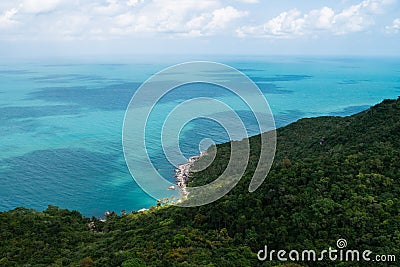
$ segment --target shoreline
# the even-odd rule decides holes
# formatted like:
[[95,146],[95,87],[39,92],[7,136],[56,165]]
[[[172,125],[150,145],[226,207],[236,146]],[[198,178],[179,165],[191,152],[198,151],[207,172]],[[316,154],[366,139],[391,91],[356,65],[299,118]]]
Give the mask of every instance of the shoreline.
[[[186,183],[189,177],[190,173],[190,169],[195,162],[196,161],[205,155],[207,155],[207,151],[203,151],[199,154],[201,155],[193,156],[189,157],[186,163],[178,165],[176,169],[172,170],[175,172],[174,178],[175,176],[175,182],[176,186],[171,185],[173,186],[168,187],[169,190],[180,190],[180,192],[182,196],[178,199],[178,203],[188,196],[190,192],[189,193],[186,189]],[[131,213],[136,212],[145,212],[149,210],[149,208],[143,208],[134,211]],[[107,219],[107,213],[111,213],[107,210],[105,214],[105,215]]]
[[204,151],[200,153],[200,155],[190,157],[185,164],[178,165],[178,168],[174,170],[175,174],[174,176],[176,179],[176,184],[181,192],[181,193],[183,197],[188,197],[189,193],[186,189],[186,183],[189,177],[190,173],[190,169],[195,162],[203,156],[207,154],[206,153],[205,151]]

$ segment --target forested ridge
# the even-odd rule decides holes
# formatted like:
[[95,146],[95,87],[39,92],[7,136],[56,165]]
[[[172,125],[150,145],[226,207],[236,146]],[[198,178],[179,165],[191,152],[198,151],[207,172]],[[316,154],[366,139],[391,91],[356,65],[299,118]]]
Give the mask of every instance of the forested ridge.
[[[248,193],[248,186],[257,163],[260,146],[260,136],[250,137],[251,152],[249,165],[244,176],[233,190],[216,202],[201,207],[183,208],[167,205],[154,206],[147,211],[119,215],[111,213],[105,222],[95,218],[84,218],[79,212],[65,210],[52,206],[42,212],[20,207],[8,212],[0,212],[0,266],[324,266],[400,266],[400,98],[396,100],[387,100],[367,110],[349,117],[323,117],[303,119],[277,130],[277,151],[272,169],[262,185],[253,193]],[[396,255],[397,262],[378,263],[329,261],[315,262],[297,262],[259,261],[256,253],[266,245],[272,249],[298,250],[311,249],[318,251],[336,246],[336,241],[341,238],[347,239],[349,249],[370,250],[375,254]],[[192,174],[189,186],[204,184],[216,179],[224,170],[229,160],[230,143],[217,145],[218,151],[215,161],[206,170]]]

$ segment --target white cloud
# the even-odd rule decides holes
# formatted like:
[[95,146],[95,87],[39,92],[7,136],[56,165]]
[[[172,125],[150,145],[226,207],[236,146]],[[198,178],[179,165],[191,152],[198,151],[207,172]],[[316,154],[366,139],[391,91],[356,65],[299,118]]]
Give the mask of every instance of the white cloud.
[[133,7],[134,7],[140,4],[144,3],[144,0],[129,0],[126,4],[128,5],[126,6]]
[[238,29],[237,32],[240,37],[250,36],[263,37],[261,36],[272,37],[270,36],[284,38],[292,34],[301,35],[301,30],[305,22],[304,18],[300,17],[301,12],[296,9],[292,9],[292,10],[285,12],[280,13],[278,16],[272,19],[261,25],[255,26],[245,26]]
[[214,9],[219,7],[219,2],[211,0],[198,1],[194,0],[155,0],[154,2],[148,5],[141,11],[139,15],[141,19],[139,25],[143,28],[148,28],[149,31],[155,30],[158,32],[162,32],[171,33],[175,32],[179,33],[184,31],[184,26],[188,20],[201,14],[206,13],[210,13]]
[[[285,38],[300,36],[315,36],[326,33],[338,35],[370,30],[376,23],[376,17],[385,14],[385,10],[395,0],[365,0],[338,11],[328,6],[306,11],[298,9],[292,9],[276,14],[266,21],[257,23],[258,17],[262,12],[248,12],[269,7],[263,1],[255,0],[239,0],[233,1],[219,0],[70,0],[0,0],[0,39],[15,38],[23,40],[39,39],[44,40],[77,39],[106,39],[132,37],[148,37],[161,36],[170,37],[235,35],[235,30],[239,36]],[[396,31],[396,23],[385,29]],[[240,3],[255,4],[259,5],[245,5],[246,11]]]
[[36,13],[49,12],[54,10],[62,1],[63,0],[24,0],[22,4],[22,9],[24,12],[31,13]]
[[3,28],[8,28],[18,23],[17,21],[13,19],[13,18],[18,11],[16,8],[12,8],[12,9],[5,11],[3,15],[0,15],[0,29]]
[[261,37],[265,37],[288,38],[307,34],[314,35],[322,31],[329,32],[338,35],[348,34],[348,33],[365,31],[375,24],[374,16],[384,13],[385,9],[395,0],[365,0],[356,5],[353,5],[336,13],[332,8],[328,7],[312,10],[307,13],[303,13],[295,9],[283,12],[277,16],[260,25],[252,26],[244,26],[239,28],[237,32],[240,37],[250,36]]
[[214,34],[221,30],[226,29],[230,23],[239,18],[247,15],[247,12],[238,10],[230,6],[222,7],[218,1],[210,0],[197,1],[193,0],[170,0],[166,1],[156,0],[151,3],[143,7],[139,12],[134,14],[130,13],[119,15],[116,19],[118,25],[130,27],[129,32],[162,33],[172,36],[201,36]]
[[245,26],[241,27],[237,30],[237,34],[241,37],[249,36],[262,37],[267,37],[286,38],[293,35],[302,35],[304,26],[306,22],[305,16],[303,17],[301,12],[297,9],[294,9],[280,13],[277,17],[276,17],[267,21],[264,24],[255,26]]
[[397,19],[394,19],[391,25],[385,27],[385,29],[386,29],[388,33],[395,33],[400,32],[400,18],[395,18]]
[[[51,40],[64,39],[107,39],[126,36],[151,36],[162,35],[170,37],[179,36],[209,36],[221,33],[229,29],[233,33],[236,26],[235,20],[248,15],[246,11],[239,10],[232,6],[224,4],[224,0],[109,0],[78,0],[74,1],[58,0],[17,0],[13,1],[6,1],[7,5],[0,3],[0,27],[4,28],[14,24],[19,26],[14,35],[22,39],[47,39]],[[6,34],[0,35],[0,39],[8,38]],[[18,24],[14,16],[18,12]],[[1,15],[2,7],[4,14]]]
[[334,10],[328,7],[323,7],[322,9],[318,10],[313,10],[311,11],[306,15],[304,17],[305,22],[307,23],[306,26],[312,29],[313,28],[317,30],[327,30],[331,28],[334,20],[335,14]]
[[208,26],[212,28],[224,28],[229,22],[247,15],[249,13],[244,11],[240,11],[236,9],[231,6],[228,6],[223,8],[217,9],[212,12],[212,19]]
[[366,0],[355,6],[359,6],[367,11],[373,14],[380,14],[384,13],[387,7],[388,6],[395,3],[397,1],[395,0]]
[[248,4],[254,4],[259,3],[259,0],[238,0],[236,1]]
[[362,31],[374,24],[373,18],[367,15],[366,12],[371,12],[376,13],[380,8],[377,1],[366,0],[357,5],[353,5],[346,9],[345,9],[340,13],[335,16],[333,22],[333,27],[335,34],[346,34],[352,32],[357,32]]
[[[112,16],[120,13],[121,12],[126,10],[126,6],[121,2],[117,0],[108,0],[103,4],[93,4],[93,9],[91,10],[86,10],[91,13],[88,14],[104,16]],[[89,6],[85,6],[86,8]],[[92,14],[93,11],[94,14]]]
[[301,30],[303,26],[304,22],[304,18],[300,17],[301,12],[296,9],[293,9],[287,12],[283,12],[278,16],[272,19],[263,25],[263,31],[279,36],[289,34],[287,33],[301,34]]
[[237,19],[248,15],[248,13],[244,11],[240,11],[236,9],[231,6],[227,6],[227,7],[216,9],[210,13],[205,13],[199,16],[192,19],[186,23],[186,27],[189,31],[189,35],[201,36],[202,35],[209,35],[221,30],[225,29],[231,22]]

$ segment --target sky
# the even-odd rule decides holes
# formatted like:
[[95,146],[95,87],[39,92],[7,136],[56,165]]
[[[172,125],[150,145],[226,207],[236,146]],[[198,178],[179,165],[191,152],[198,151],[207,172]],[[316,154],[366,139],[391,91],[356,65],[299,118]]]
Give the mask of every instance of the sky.
[[334,1],[298,0],[264,1],[258,0],[58,0],[0,0],[0,58],[28,57],[77,56],[149,55],[202,54],[269,55],[345,55],[398,56],[400,52],[400,0],[338,0]]

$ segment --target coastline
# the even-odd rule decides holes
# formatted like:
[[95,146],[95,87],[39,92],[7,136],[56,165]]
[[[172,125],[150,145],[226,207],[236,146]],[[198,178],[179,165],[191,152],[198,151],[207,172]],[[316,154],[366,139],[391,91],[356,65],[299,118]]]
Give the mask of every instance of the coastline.
[[181,192],[183,198],[188,197],[189,193],[186,189],[186,184],[190,174],[190,169],[196,161],[206,154],[206,152],[204,151],[200,153],[200,155],[190,157],[185,164],[178,165],[178,168],[174,170],[175,174],[174,176],[176,179],[176,184]]
[[[203,151],[199,154],[201,155],[193,156],[189,157],[186,163],[178,165],[176,170],[175,168],[174,170],[175,174],[174,176],[176,181],[175,182],[176,186],[172,186],[174,185],[168,187],[169,190],[180,190],[181,195],[183,195],[177,200],[178,204],[180,202],[188,196],[190,192],[189,193],[186,189],[187,182],[190,174],[190,169],[196,161],[205,155],[207,155],[207,151]],[[150,208],[143,208],[134,211],[131,213],[136,212],[144,212],[149,211]],[[112,213],[110,211],[106,211],[105,214],[106,219],[108,217],[107,216]],[[162,200],[158,200],[161,202],[162,204]]]

